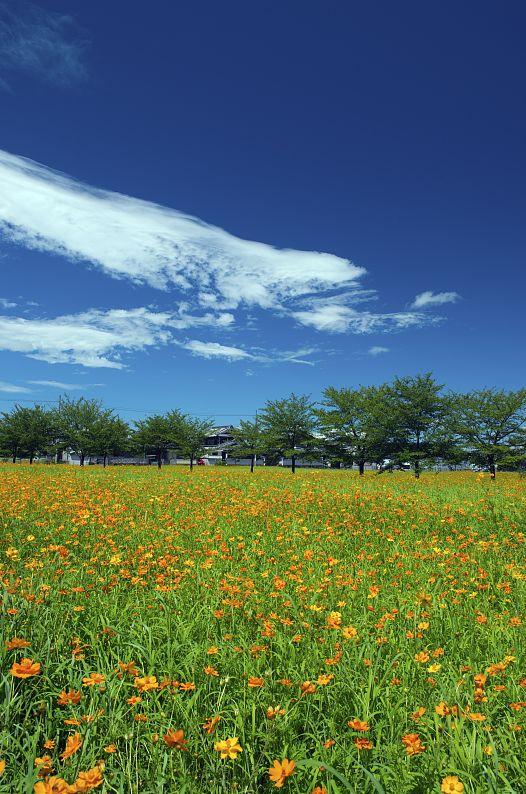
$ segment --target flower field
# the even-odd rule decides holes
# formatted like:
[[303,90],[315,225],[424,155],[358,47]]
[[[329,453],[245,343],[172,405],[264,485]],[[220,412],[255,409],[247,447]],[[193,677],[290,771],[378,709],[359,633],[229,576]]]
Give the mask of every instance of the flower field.
[[354,472],[258,469],[252,477],[246,469],[113,468],[5,465],[0,468],[1,689],[0,710],[0,792],[17,794],[101,791],[140,794],[286,791],[298,794],[356,792],[524,792],[526,788],[526,646],[524,629],[526,510],[526,479],[500,473],[496,481],[471,473],[424,474],[417,482],[407,473],[358,476]]

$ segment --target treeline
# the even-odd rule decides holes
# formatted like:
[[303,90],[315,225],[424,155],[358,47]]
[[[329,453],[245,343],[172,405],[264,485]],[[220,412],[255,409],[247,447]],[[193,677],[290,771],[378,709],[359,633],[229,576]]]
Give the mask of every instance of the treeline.
[[[466,462],[488,470],[494,478],[498,467],[514,470],[526,465],[526,389],[507,391],[492,389],[462,393],[446,392],[431,374],[395,378],[391,383],[354,389],[328,387],[318,403],[303,395],[268,401],[252,421],[241,421],[233,433],[235,442],[228,452],[234,457],[250,457],[252,472],[258,457],[265,456],[269,462],[282,456],[290,459],[293,473],[298,458],[313,459],[322,457],[333,466],[357,465],[362,475],[367,464],[377,465],[378,469],[411,465],[416,478],[424,468],[440,461],[451,467]],[[124,454],[153,456],[160,468],[169,449],[190,460],[190,468],[204,452],[204,442],[212,431],[212,423],[175,410],[136,421],[132,427],[99,401],[62,397],[55,409],[47,410],[38,405],[30,408],[17,405],[0,416],[0,451],[14,461],[69,451],[79,454],[81,466],[88,457],[102,457],[105,466],[109,457]]]

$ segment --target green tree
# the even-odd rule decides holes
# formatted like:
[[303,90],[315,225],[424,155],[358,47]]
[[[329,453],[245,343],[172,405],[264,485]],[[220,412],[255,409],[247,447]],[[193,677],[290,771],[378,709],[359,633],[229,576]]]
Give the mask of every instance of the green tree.
[[323,391],[324,398],[317,412],[320,430],[322,434],[326,451],[332,459],[358,465],[360,475],[364,474],[365,464],[381,461],[387,453],[388,448],[387,441],[389,436],[386,407],[388,391],[386,386],[374,387],[362,387],[358,389],[328,387]]
[[183,457],[188,457],[190,461],[190,470],[192,470],[194,465],[194,461],[204,453],[204,443],[212,428],[212,423],[208,420],[201,420],[197,418],[177,412],[171,412],[169,415],[173,424],[173,435],[177,448]]
[[113,416],[102,416],[95,424],[93,429],[94,435],[94,448],[97,454],[103,456],[103,466],[106,467],[108,456],[120,454],[128,450],[130,445],[130,427],[125,421],[118,417]]
[[132,436],[132,442],[134,447],[141,450],[146,454],[149,453],[154,454],[159,470],[161,467],[163,458],[168,449],[175,447],[174,438],[174,429],[173,424],[166,415],[155,414],[135,422],[135,429]]
[[307,455],[312,450],[315,442],[314,434],[317,424],[314,404],[306,394],[298,396],[293,393],[287,398],[267,402],[261,414],[261,427],[268,439],[270,448],[291,459],[291,471],[295,474],[297,453],[301,452]]
[[485,465],[494,480],[498,465],[516,465],[526,458],[526,389],[508,392],[492,388],[453,396],[451,400],[454,430],[464,446],[467,456],[476,463]]
[[33,463],[35,456],[48,451],[53,441],[54,426],[52,413],[37,405],[30,407],[24,407],[16,405],[11,412],[3,413],[0,422],[0,447],[10,452],[14,464],[18,456],[27,455],[31,464]]
[[71,449],[80,456],[80,465],[83,466],[87,456],[97,454],[97,428],[114,417],[113,410],[105,409],[100,401],[82,397],[76,400],[64,396],[59,399],[58,408],[55,415],[57,430],[57,445],[63,449]]
[[400,463],[407,461],[412,465],[416,479],[420,476],[421,469],[423,464],[447,452],[444,443],[444,422],[447,412],[446,402],[441,395],[442,386],[436,382],[430,373],[421,375],[398,378],[389,386],[387,399],[385,403],[390,425],[393,431],[390,444],[394,458]]
[[235,445],[233,449],[234,453],[243,456],[247,456],[251,458],[250,470],[253,474],[255,464],[258,456],[264,454],[268,446],[267,436],[256,417],[256,421],[241,420],[238,427],[234,429],[232,433]]

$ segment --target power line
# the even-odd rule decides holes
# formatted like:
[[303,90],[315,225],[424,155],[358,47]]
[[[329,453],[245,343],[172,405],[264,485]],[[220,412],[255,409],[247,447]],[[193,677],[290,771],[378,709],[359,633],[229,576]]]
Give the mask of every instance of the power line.
[[[189,416],[200,417],[239,417],[250,417],[255,415],[255,413],[227,413],[217,412],[195,413],[190,413]],[[27,398],[0,398],[0,402],[16,403],[50,404],[59,404],[60,400],[38,400]],[[142,413],[155,413],[150,409],[143,409],[123,407],[117,407],[107,406],[114,411],[118,411]]]

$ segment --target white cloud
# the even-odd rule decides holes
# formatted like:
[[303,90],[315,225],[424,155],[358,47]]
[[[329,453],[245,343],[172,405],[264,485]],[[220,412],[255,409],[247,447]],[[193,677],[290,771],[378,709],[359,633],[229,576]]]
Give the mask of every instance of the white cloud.
[[7,309],[16,307],[17,305],[16,303],[8,299],[4,298],[0,298],[0,308]]
[[111,310],[106,312],[91,310],[75,315],[65,315],[50,320],[0,316],[0,349],[27,354],[31,357],[53,363],[76,363],[88,367],[103,367],[120,369],[124,367],[121,357],[123,352],[144,350],[150,347],[165,344],[171,340],[169,325],[172,316],[168,313],[153,312],[145,308],[128,310]]
[[421,309],[430,306],[444,305],[443,304],[456,302],[460,297],[458,293],[454,292],[446,292],[434,293],[428,290],[418,294],[411,305],[411,309]]
[[191,340],[180,345],[195,355],[209,359],[214,358],[223,358],[231,360],[236,360],[252,358],[251,354],[240,348],[220,344],[216,342],[205,342],[198,340]]
[[[64,84],[77,82],[85,78],[86,70],[83,62],[86,45],[86,38],[71,16],[40,8],[32,3],[19,0],[9,0],[9,2],[0,2],[0,62],[4,71],[29,73],[46,82]],[[6,90],[12,90],[9,82],[0,76],[0,83]]]
[[313,366],[313,362],[302,357],[316,352],[314,348],[306,348],[296,351],[272,351],[263,353],[257,348],[248,351],[242,348],[227,346],[214,342],[209,342],[198,340],[190,340],[185,342],[175,342],[179,345],[189,351],[194,355],[209,359],[216,358],[222,358],[230,361],[247,360],[268,364],[281,363],[293,363]]
[[10,240],[32,248],[61,255],[73,260],[87,262],[114,276],[162,289],[173,287],[183,290],[198,289],[201,305],[222,310],[244,303],[266,308],[279,308],[288,300],[331,289],[350,287],[365,271],[348,260],[332,254],[275,248],[263,243],[243,240],[182,212],[116,193],[95,189],[27,159],[0,151],[0,229]]
[[389,332],[420,326],[438,321],[438,318],[434,318],[422,313],[411,312],[376,313],[368,311],[360,311],[337,300],[313,302],[308,309],[293,312],[292,315],[300,324],[312,327],[319,331],[338,333],[350,332],[358,334],[364,334],[376,332]]
[[32,391],[25,387],[12,384],[2,381],[0,381],[0,392],[9,393],[29,393]]
[[101,383],[76,384],[68,383],[52,380],[31,380],[27,381],[29,384],[69,391],[76,390],[84,390],[88,388],[105,386]]
[[381,346],[373,346],[368,350],[368,354],[372,356],[375,356],[387,353],[389,352],[389,348]]

